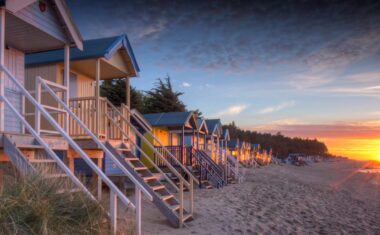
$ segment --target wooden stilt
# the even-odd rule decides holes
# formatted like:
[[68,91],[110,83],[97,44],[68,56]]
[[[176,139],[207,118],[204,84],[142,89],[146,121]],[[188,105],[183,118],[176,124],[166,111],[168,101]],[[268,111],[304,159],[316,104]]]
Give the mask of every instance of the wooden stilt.
[[[101,177],[97,176],[97,197],[99,201],[101,200],[102,196],[102,181]],[[102,169],[102,163],[103,163],[101,158],[97,158],[97,167],[98,165],[99,169]]]
[[183,188],[184,190],[184,185],[182,180],[180,180],[179,197],[180,206],[179,211],[179,227],[181,228],[183,227],[184,209],[183,198],[184,198],[183,196],[184,192]]
[[110,194],[110,211],[111,229],[111,234],[116,235],[117,233],[117,196],[111,189]]
[[75,167],[74,158],[70,157],[68,159],[68,164],[70,171],[74,173]]
[[135,233],[136,235],[140,235],[142,234],[141,227],[142,207],[141,209],[141,190],[137,187],[135,187],[135,205],[136,209],[135,213],[136,219],[135,217],[136,223],[136,229]]

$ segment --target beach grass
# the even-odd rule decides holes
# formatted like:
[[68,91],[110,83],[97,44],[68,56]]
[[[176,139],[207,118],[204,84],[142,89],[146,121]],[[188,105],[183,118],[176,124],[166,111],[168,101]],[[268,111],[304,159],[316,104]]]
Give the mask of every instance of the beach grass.
[[4,176],[2,189],[0,193],[0,234],[40,234],[44,235],[67,234],[99,234],[105,232],[103,224],[105,217],[104,213],[100,205],[92,200],[81,192],[70,192],[66,189],[71,186],[64,180],[47,180],[39,175],[27,176],[29,177],[13,176]]

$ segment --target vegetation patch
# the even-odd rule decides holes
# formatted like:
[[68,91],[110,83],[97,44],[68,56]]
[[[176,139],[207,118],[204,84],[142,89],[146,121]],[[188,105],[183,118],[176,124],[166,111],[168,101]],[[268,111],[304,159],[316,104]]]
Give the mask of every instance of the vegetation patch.
[[5,176],[3,185],[0,192],[0,234],[40,234],[44,235],[67,234],[100,234],[102,222],[105,217],[101,206],[81,192],[69,192],[67,183],[63,180],[47,180],[39,175],[25,177],[15,177]]

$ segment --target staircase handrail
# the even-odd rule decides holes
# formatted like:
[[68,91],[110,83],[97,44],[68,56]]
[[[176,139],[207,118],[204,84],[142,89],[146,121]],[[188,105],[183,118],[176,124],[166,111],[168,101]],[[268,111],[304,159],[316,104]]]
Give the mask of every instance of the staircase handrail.
[[[106,101],[112,109],[118,113],[118,114],[129,127],[130,128],[134,131],[139,138],[144,141],[151,150],[161,158],[161,159],[167,166],[176,176],[176,177],[184,181],[186,187],[188,188],[190,187],[190,183],[182,177],[182,176],[167,160],[161,153],[157,151],[153,145],[146,139],[144,135],[143,135],[137,130],[135,126],[131,124],[131,123],[108,99]],[[197,184],[199,184],[199,181],[189,172],[187,168],[183,166],[183,164],[178,161],[169,151],[165,148],[170,157],[174,160],[189,177],[190,178]],[[155,140],[157,138],[153,136],[155,135],[152,135]],[[162,145],[160,142],[158,143]]]
[[144,157],[148,160],[150,164],[152,164],[155,169],[164,176],[164,177],[177,192],[179,191],[179,189],[177,185],[158,167],[149,157],[134,141],[132,141],[128,134],[118,125],[116,121],[111,118],[107,113],[106,115],[107,117],[110,122],[119,129],[119,130],[125,138],[126,137],[140,153],[144,155]]
[[[144,194],[148,199],[152,201],[153,199],[152,195],[142,186],[138,180],[134,178],[131,174],[106,147],[87,127],[71,110],[66,103],[61,100],[47,84],[43,78],[37,75],[36,79],[48,92],[62,107],[77,123],[80,127],[84,129],[85,131],[93,140],[104,152],[123,172]],[[56,128],[64,138],[69,142],[72,147],[86,162],[104,181],[112,190],[115,190],[115,192],[121,199],[125,196],[113,183],[96,165],[79,146],[59,125],[52,117],[52,123],[48,120],[51,125]],[[34,102],[38,105],[37,101]]]
[[[208,165],[206,166],[209,166],[210,170],[207,170],[212,174],[210,175],[215,175],[221,183],[223,186],[225,183],[225,182],[222,177],[215,168],[216,167],[211,164],[210,163],[207,159],[202,159],[200,160],[204,162]],[[201,152],[203,151],[199,150],[193,149],[195,150],[195,154],[198,154],[203,156],[204,157],[206,156]]]
[[[164,150],[169,156],[171,158],[176,162],[187,175],[193,179],[195,183],[199,185],[199,182],[189,171],[181,162],[179,162],[177,158],[173,156],[173,155],[161,142],[152,132],[147,129],[143,127],[145,126],[141,124],[141,121],[136,118],[135,119],[143,128],[145,132],[157,142],[159,146],[163,148]],[[135,113],[131,113],[133,117],[135,114]],[[159,155],[162,157],[163,157],[161,154]]]

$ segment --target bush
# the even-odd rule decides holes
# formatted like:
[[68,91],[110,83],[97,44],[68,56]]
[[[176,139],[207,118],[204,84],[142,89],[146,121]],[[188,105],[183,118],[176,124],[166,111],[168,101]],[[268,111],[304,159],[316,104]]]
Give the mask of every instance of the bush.
[[66,191],[62,192],[62,189],[67,189],[70,187],[65,180],[47,180],[38,175],[26,177],[12,177],[8,176],[4,178],[4,184],[0,194],[0,234],[40,234],[44,235],[65,234],[99,234],[101,229],[102,222],[105,217],[102,209],[100,205],[87,197],[83,192],[72,192]]

